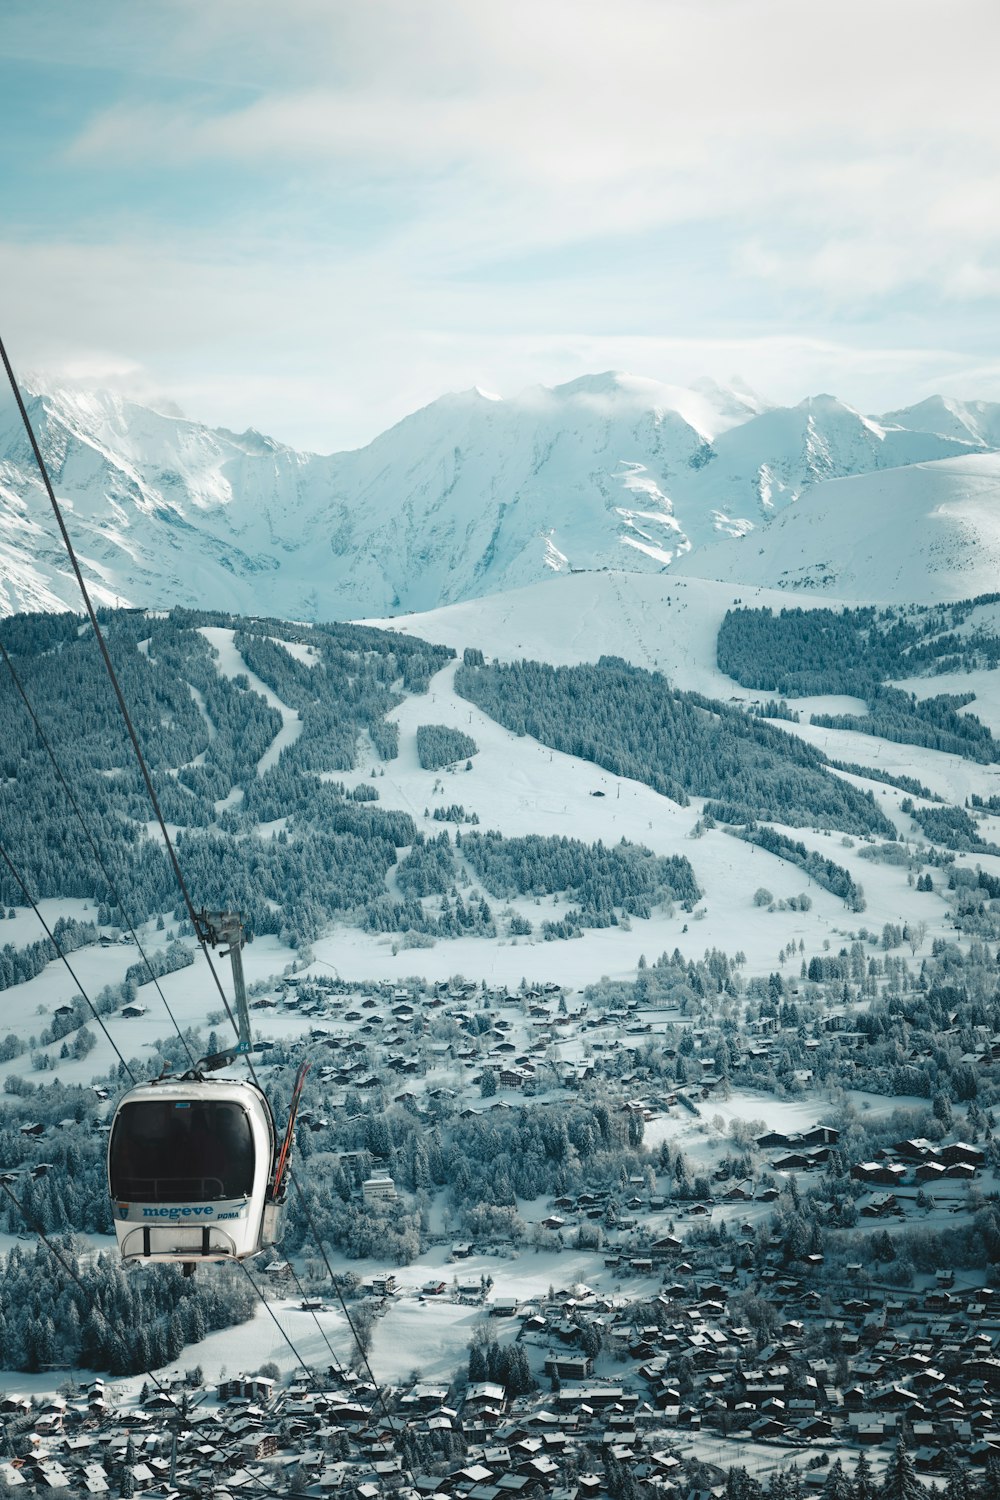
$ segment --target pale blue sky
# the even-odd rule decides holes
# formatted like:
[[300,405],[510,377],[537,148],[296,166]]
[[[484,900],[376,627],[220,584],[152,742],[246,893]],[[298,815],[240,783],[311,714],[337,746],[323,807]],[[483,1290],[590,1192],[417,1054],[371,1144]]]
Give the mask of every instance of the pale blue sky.
[[996,0],[813,0],[509,0],[494,8],[475,0],[89,0],[6,0],[0,12],[1,326],[16,366],[173,400],[191,416],[323,450],[358,444],[436,394],[477,383],[504,394],[614,366],[669,381],[736,374],[777,400],[828,390],[868,410],[889,409],[937,390],[1000,400],[1000,134],[993,73],[1000,27]]

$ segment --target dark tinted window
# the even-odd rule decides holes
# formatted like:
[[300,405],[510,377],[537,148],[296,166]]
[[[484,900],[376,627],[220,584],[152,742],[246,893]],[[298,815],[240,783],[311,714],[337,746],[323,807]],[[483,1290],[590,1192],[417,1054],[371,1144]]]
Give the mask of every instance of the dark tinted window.
[[113,1130],[110,1149],[110,1191],[113,1198],[129,1201],[169,1203],[239,1198],[252,1192],[254,1172],[254,1148],[249,1116],[237,1103],[206,1100],[184,1101],[152,1099],[127,1103],[119,1112]]

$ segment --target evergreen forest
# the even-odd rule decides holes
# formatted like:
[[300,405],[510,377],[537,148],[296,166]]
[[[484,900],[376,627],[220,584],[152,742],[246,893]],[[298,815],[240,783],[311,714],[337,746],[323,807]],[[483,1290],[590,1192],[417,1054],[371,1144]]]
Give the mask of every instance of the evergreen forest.
[[699,694],[674,690],[661,674],[636,668],[618,658],[602,657],[597,664],[558,668],[532,661],[478,666],[458,665],[455,689],[514,733],[531,735],[550,747],[599,765],[615,775],[637,779],[684,806],[693,794],[717,799],[726,822],[772,819],[797,826],[834,827],[845,833],[892,835],[892,828],[871,797],[831,774],[821,753],[795,737],[755,717]]

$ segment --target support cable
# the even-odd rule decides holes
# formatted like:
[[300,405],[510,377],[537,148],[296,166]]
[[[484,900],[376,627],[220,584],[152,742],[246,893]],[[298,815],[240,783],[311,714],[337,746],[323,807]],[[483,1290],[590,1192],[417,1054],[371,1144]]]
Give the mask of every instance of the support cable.
[[[46,492],[122,715],[124,720],[171,865],[197,938],[234,1031],[239,1037],[239,1027],[212,960],[207,941],[201,932],[197,913],[178,859],[141,745],[85,581],[30,418],[4,344],[0,337],[0,356]],[[391,1431],[392,1422],[381,1388],[376,1381],[313,1221],[312,1216],[294,1173],[289,1171],[291,1177],[358,1349]],[[248,1057],[248,1066],[255,1085],[261,1087]]]
[[107,672],[112,684],[160,830],[169,859],[189,916],[226,1011],[235,1027],[235,1020],[205,940],[199,933],[197,913],[182,871],[141,745],[85,581],[30,418],[4,344],[0,337],[0,356],[46,492],[85,605]]
[[[368,1356],[349,1311],[341,1289],[322,1241],[303,1190],[300,1186],[293,1170],[289,1168],[289,1175],[299,1197],[300,1203],[313,1237],[326,1268],[332,1285],[356,1347],[377,1397],[378,1402],[391,1433],[394,1429],[393,1418],[389,1412],[383,1391],[374,1374]],[[407,1467],[411,1483],[415,1485],[414,1477]],[[408,1426],[404,1418],[403,1425]]]
[[[391,1433],[395,1427],[381,1387],[377,1380],[322,1241],[306,1196],[290,1163],[287,1167],[287,1175],[295,1189],[301,1207],[318,1250],[326,1268],[330,1281],[357,1350],[376,1395],[378,1403]],[[250,1056],[244,1053],[244,1058],[250,1078],[259,1091],[264,1094],[263,1088]],[[234,1018],[230,1016],[238,1037],[239,1029]],[[415,1483],[411,1474],[411,1483]],[[403,1425],[409,1427],[405,1420]]]
[[4,643],[0,639],[0,652],[31,719],[38,737],[47,754],[84,833],[132,939],[145,965],[167,1013],[185,1049],[190,1064],[194,1067],[195,1059],[186,1038],[182,1035],[156,974],[130,919],[112,876],[84,817],[78,801],[56,758],[51,744],[28,696]]
[[66,956],[15,866],[1,839],[0,841],[0,855],[27,902],[32,908],[56,953],[61,960],[95,1020],[101,1029],[133,1084],[138,1081],[76,975]]
[[264,1297],[261,1289],[254,1280],[245,1262],[241,1260],[237,1262],[252,1286],[261,1304],[266,1311],[296,1360],[302,1368],[310,1382],[315,1388],[316,1384],[315,1371],[307,1365],[290,1337],[282,1327],[275,1313]]
[[[315,1325],[326,1346],[331,1358],[331,1366],[339,1376],[343,1377],[343,1367],[330,1342],[328,1335],[320,1323],[315,1310],[309,1308]],[[302,1299],[303,1305],[309,1300],[299,1277],[291,1261],[287,1263],[296,1287]]]
[[[50,1239],[41,1225],[16,1197],[9,1187],[8,1174],[1,1174],[0,1179],[0,1188],[11,1201],[24,1220],[46,1247],[65,1272],[81,1291],[92,1313],[100,1315],[103,1321],[107,1321],[94,1295],[81,1279],[77,1271]],[[184,1411],[175,1399],[171,1390],[150,1370],[139,1370],[136,1374],[142,1374],[173,1406],[178,1426],[184,1418]],[[255,1480],[256,1491],[275,1500],[288,1500],[287,1493],[278,1492]]]

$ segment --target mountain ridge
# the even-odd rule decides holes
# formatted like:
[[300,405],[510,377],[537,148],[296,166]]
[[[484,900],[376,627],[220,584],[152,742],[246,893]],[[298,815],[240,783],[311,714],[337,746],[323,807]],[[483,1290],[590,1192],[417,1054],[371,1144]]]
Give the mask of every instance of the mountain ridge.
[[[681,387],[617,371],[603,371],[552,387],[535,386],[507,401],[478,389],[449,393],[406,417],[364,447],[330,455],[300,452],[250,428],[239,434],[130,401],[117,393],[42,388],[28,392],[27,404],[95,602],[161,606],[183,602],[311,620],[429,609],[532,584],[555,574],[611,568],[648,574],[679,565],[694,573],[707,549],[712,573],[730,576],[725,544],[754,532],[767,549],[771,522],[808,495],[812,511],[832,500],[823,487],[859,475],[901,470],[1000,450],[1000,405],[933,398],[881,417],[867,417],[827,393],[784,407],[772,406],[740,384]],[[78,607],[78,598],[14,403],[0,403],[0,612]],[[966,516],[963,534],[974,551],[976,521]]]

